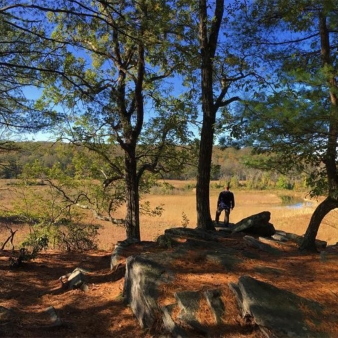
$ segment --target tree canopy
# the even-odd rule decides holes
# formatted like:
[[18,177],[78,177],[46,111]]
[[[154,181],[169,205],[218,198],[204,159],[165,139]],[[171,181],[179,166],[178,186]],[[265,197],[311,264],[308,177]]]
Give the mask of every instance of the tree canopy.
[[264,162],[254,163],[260,167],[275,168],[285,173],[295,170],[308,173],[308,183],[312,189],[312,195],[326,195],[327,199],[318,206],[313,216],[301,247],[305,249],[315,250],[315,239],[321,220],[331,210],[337,207],[337,171],[336,167],[338,127],[337,94],[337,55],[332,51],[336,48],[337,34],[337,10],[335,1],[257,1],[245,8],[245,21],[239,21],[243,26],[237,25],[246,47],[250,46],[253,54],[261,53],[263,63],[261,67],[265,77],[269,79],[272,86],[258,93],[240,109],[236,124],[241,121],[244,139],[254,145],[256,152],[271,154],[269,158],[264,157]]

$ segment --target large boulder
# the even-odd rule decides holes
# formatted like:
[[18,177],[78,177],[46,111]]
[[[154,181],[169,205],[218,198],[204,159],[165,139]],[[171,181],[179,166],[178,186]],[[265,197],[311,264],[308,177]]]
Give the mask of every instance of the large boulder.
[[274,235],[276,231],[273,225],[269,223],[271,215],[271,212],[265,211],[248,217],[235,224],[234,229],[233,227],[232,233],[244,232],[250,234],[259,236],[268,237]]

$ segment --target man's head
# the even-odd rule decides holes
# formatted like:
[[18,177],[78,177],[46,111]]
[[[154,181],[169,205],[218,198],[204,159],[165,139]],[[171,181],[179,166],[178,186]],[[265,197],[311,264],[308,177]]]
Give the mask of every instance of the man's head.
[[229,190],[230,188],[230,186],[228,184],[225,188],[225,190]]

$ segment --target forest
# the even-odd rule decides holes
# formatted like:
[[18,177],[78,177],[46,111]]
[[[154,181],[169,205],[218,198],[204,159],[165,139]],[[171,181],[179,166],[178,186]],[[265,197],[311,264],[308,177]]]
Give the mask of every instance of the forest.
[[[1,31],[0,54],[0,106],[2,177],[16,177],[44,179],[66,204],[70,202],[98,210],[104,209],[109,217],[114,208],[125,203],[126,213],[124,224],[127,239],[140,241],[140,197],[160,178],[196,178],[196,201],[197,229],[215,230],[210,208],[210,180],[222,178],[239,185],[244,181],[256,188],[276,184],[289,189],[296,186],[308,189],[311,196],[325,196],[313,213],[300,250],[316,251],[315,240],[323,218],[338,206],[337,143],[338,131],[337,82],[337,2],[333,0],[279,0],[233,1],[143,0],[138,1],[104,0],[37,0],[33,2],[0,0]],[[25,143],[28,136],[40,132],[54,136],[56,147],[50,147],[46,144]],[[91,193],[83,194],[81,180],[96,180]],[[19,143],[24,149],[17,158]],[[41,146],[46,150],[42,153],[37,149]]]
[[[287,176],[274,170],[266,171],[250,167],[250,164],[254,156],[251,148],[228,148],[224,149],[220,147],[214,146],[211,171],[211,180],[230,184],[232,188],[254,189],[261,190],[271,189],[306,190],[307,188],[305,176],[300,174]],[[30,175],[30,169],[38,163],[43,167],[51,169],[57,165],[61,167],[72,178],[76,178],[76,163],[79,156],[85,156],[90,158],[91,154],[86,148],[74,147],[70,144],[61,143],[41,142],[22,142],[16,143],[17,150],[10,153],[0,154],[0,179],[39,179],[36,175]],[[192,181],[196,180],[197,173],[196,158],[195,161],[186,164],[179,173],[168,172],[160,177],[164,180],[175,180]],[[102,179],[102,172],[96,172],[89,178],[96,180]],[[115,150],[111,147],[110,151],[118,151],[118,147]],[[40,178],[43,182],[43,174]]]

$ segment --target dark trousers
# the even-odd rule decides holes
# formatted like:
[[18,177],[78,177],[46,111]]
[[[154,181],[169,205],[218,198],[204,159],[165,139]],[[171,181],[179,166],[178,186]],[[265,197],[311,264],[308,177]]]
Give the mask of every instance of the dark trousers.
[[223,210],[225,211],[224,220],[224,225],[229,225],[230,208],[224,208],[218,207],[217,212],[216,210],[216,215],[215,220],[217,224],[219,222],[219,218]]

